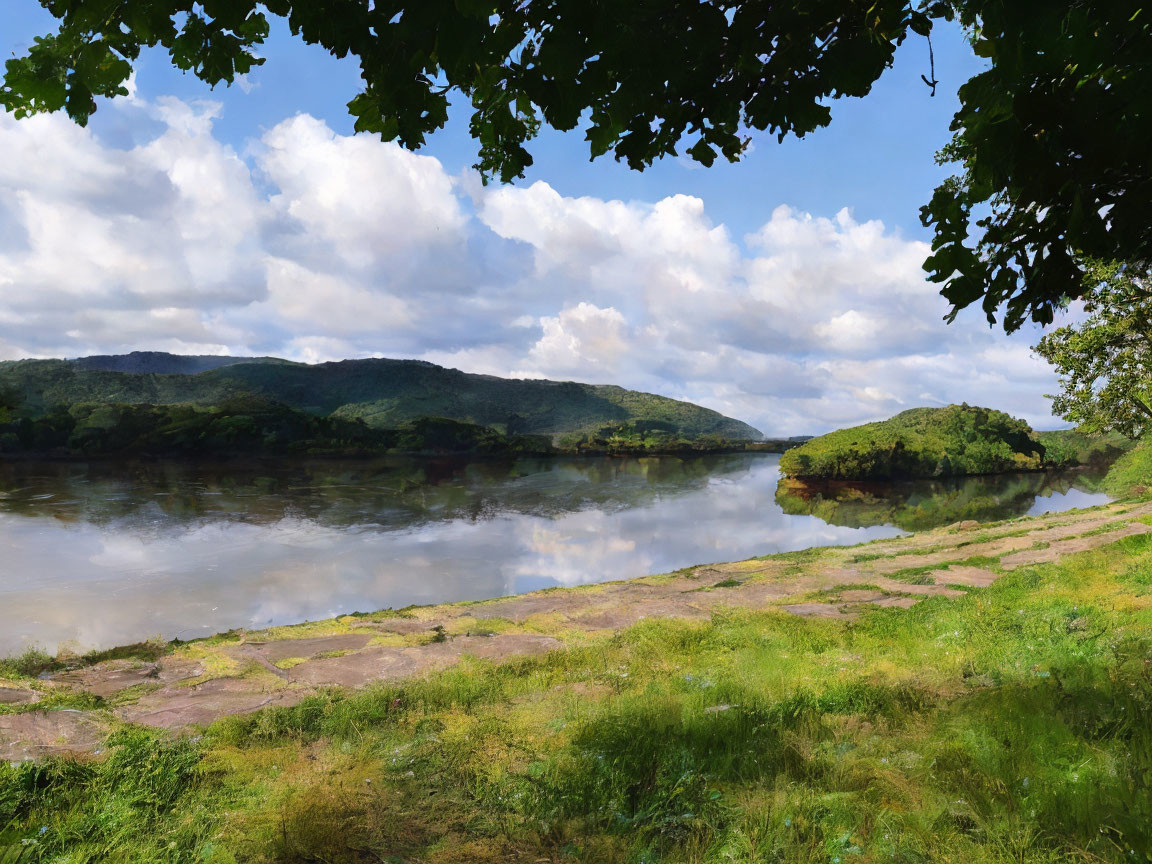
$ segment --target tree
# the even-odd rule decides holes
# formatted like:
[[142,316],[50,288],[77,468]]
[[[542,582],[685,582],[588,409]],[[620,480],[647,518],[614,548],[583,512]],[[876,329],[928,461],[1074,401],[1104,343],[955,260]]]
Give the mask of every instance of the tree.
[[213,84],[230,81],[264,61],[255,53],[269,32],[268,15],[283,17],[294,34],[341,57],[353,54],[360,64],[365,90],[348,104],[358,129],[415,149],[447,121],[450,93],[460,93],[472,103],[471,132],[479,140],[479,170],[510,182],[533,162],[526,145],[544,124],[563,131],[583,126],[593,157],[609,153],[639,171],[661,157],[683,152],[704,165],[742,158],[748,128],[801,137],[830,122],[829,99],[866,95],[910,33],[928,36],[935,21],[958,18],[991,68],[962,86],[953,140],[940,157],[960,164],[960,173],[940,186],[920,216],[936,235],[926,267],[956,311],[979,300],[991,321],[1002,311],[1005,329],[1014,330],[1027,318],[1049,323],[1055,308],[1083,293],[1084,256],[1138,263],[1152,261],[1152,96],[1152,12],[1133,0],[766,0],[213,0],[39,0],[60,21],[57,31],[37,40],[26,56],[7,61],[0,103],[18,116],[62,109],[81,124],[96,110],[95,96],[122,96],[133,64],[144,47],[163,46],[175,65]]
[[1090,267],[1085,307],[1088,317],[1080,324],[1062,327],[1046,335],[1034,349],[1055,366],[1060,376],[1061,392],[1052,396],[1054,412],[1089,432],[1117,431],[1131,438],[1141,437],[1152,429],[1152,279],[1149,272],[1121,266],[1095,264]]
[[[1092,259],[1129,262],[1140,268],[1152,260],[1152,78],[1152,8],[1133,0],[961,0],[953,5],[971,34],[976,53],[990,61],[990,68],[960,87],[961,107],[951,124],[956,136],[941,154],[943,160],[961,163],[961,173],[939,186],[921,214],[924,225],[934,227],[933,254],[924,265],[956,311],[980,299],[991,322],[1003,303],[1005,329],[1014,330],[1028,317],[1047,325],[1064,298],[1083,296]],[[976,243],[967,242],[973,226],[978,229]],[[974,221],[973,210],[983,210],[988,214]]]
[[19,409],[23,402],[23,397],[18,388],[6,383],[0,382],[0,423],[6,423],[11,422],[12,416],[17,409]]

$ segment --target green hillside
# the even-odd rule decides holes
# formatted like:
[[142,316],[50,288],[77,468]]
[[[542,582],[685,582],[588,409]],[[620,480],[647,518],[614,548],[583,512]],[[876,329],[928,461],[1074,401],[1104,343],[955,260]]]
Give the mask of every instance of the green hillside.
[[1104,480],[1104,488],[1110,494],[1119,497],[1147,495],[1152,487],[1152,441],[1144,440],[1115,461]]
[[815,438],[781,456],[781,472],[790,477],[852,480],[932,477],[987,474],[1034,470],[1057,465],[1078,464],[1085,457],[1110,451],[1120,452],[1119,445],[1109,440],[1094,445],[1075,433],[1034,433],[1027,423],[995,410],[965,405],[951,405],[944,408],[919,408],[905,411],[888,420],[840,430]]
[[690,403],[610,386],[540,380],[515,380],[469,374],[420,361],[372,359],[310,365],[264,358],[248,361],[241,358],[192,358],[192,366],[220,362],[219,367],[187,375],[188,358],[151,353],[138,355],[126,367],[159,370],[135,372],[113,371],[125,367],[124,358],[98,358],[77,360],[29,360],[0,363],[0,390],[10,394],[18,415],[35,419],[63,406],[91,403],[212,406],[243,397],[259,397],[312,414],[365,422],[375,428],[395,428],[423,417],[443,417],[491,427],[508,434],[561,436],[643,421],[656,422],[689,440],[708,435],[731,440],[758,440],[761,432],[744,423]]
[[176,355],[165,352],[135,351],[124,355],[94,355],[68,361],[84,370],[115,372],[172,374],[194,374],[240,363],[286,363],[290,361],[267,357],[254,358],[211,355]]

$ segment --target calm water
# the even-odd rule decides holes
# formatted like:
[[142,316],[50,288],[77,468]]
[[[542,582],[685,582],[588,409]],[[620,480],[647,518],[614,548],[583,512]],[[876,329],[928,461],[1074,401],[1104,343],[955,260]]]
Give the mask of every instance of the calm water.
[[526,460],[500,464],[405,460],[268,466],[23,464],[0,466],[0,655],[35,644],[53,651],[63,642],[82,649],[115,645],[155,636],[190,638],[232,628],[316,619],[350,611],[489,597],[558,585],[577,585],[826,544],[851,544],[962,518],[994,518],[1102,503],[1091,475],[986,477],[955,484],[921,483],[886,488],[809,490],[778,495],[778,458],[766,453],[681,458]]

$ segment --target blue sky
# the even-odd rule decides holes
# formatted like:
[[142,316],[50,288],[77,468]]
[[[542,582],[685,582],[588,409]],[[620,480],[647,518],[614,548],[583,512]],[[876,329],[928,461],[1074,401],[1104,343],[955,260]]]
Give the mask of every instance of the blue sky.
[[[932,99],[919,76],[929,70],[926,40],[911,38],[868,99],[834,102],[832,125],[801,141],[759,136],[743,163],[705,168],[671,158],[640,174],[605,158],[590,163],[581,134],[545,133],[530,146],[537,162],[514,187],[481,187],[468,167],[476,160],[464,110],[415,157],[353,131],[344,104],[358,92],[356,67],[296,41],[278,24],[263,51],[268,61],[239,86],[212,91],[153,52],[138,65],[133,98],[103,105],[86,131],[57,116],[19,123],[1,116],[0,218],[11,239],[0,242],[0,358],[153,348],[189,352],[271,353],[312,361],[354,356],[417,356],[474,372],[611,382],[698,401],[775,433],[801,433],[881,417],[914,405],[967,401],[1004,408],[1045,427],[1054,425],[1043,395],[1055,386],[1051,374],[1028,350],[1036,331],[1004,337],[972,310],[948,328],[939,320],[948,309],[919,271],[927,236],[917,212],[947,170],[934,164],[934,152],[948,140],[956,88],[981,68],[957,29],[938,30],[934,38],[938,92]],[[52,21],[32,0],[13,0],[0,11],[0,46],[18,53]]]
[[[653,201],[678,192],[703,197],[713,218],[742,234],[756,229],[779,202],[813,214],[829,216],[848,205],[860,220],[879,219],[913,237],[929,237],[917,219],[918,210],[948,171],[934,163],[933,153],[950,138],[948,127],[957,106],[956,88],[983,67],[956,28],[938,29],[934,39],[938,93],[933,99],[919,76],[930,71],[926,40],[913,37],[898,52],[896,66],[883,77],[867,100],[834,101],[832,125],[801,140],[790,138],[780,145],[772,136],[758,135],[753,153],[735,166],[721,161],[707,171],[685,160],[668,159],[644,172],[635,172],[607,157],[591,162],[581,133],[546,133],[530,146],[536,161],[523,182],[543,179],[562,194]],[[173,69],[162,50],[148,53],[138,67],[137,84],[143,98],[171,95],[184,99],[219,99],[225,107],[215,127],[216,137],[242,151],[245,142],[297,112],[313,115],[341,134],[352,134],[352,121],[344,106],[360,91],[358,70],[353,58],[338,59],[293,37],[280,19],[273,19],[273,33],[261,52],[268,62],[250,75],[252,88],[209,88],[193,76]],[[420,152],[437,157],[453,175],[476,162],[476,146],[467,131],[468,105],[460,97],[451,122]],[[50,30],[54,18],[31,0],[13,0],[0,15],[5,53],[23,50],[35,35]]]

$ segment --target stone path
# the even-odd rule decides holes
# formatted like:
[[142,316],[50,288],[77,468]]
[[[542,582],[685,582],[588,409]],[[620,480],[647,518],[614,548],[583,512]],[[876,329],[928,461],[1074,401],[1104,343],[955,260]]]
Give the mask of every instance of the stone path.
[[[339,619],[261,633],[237,634],[179,647],[154,662],[119,660],[64,671],[43,682],[0,682],[0,709],[18,713],[0,713],[0,759],[14,761],[54,754],[98,752],[109,727],[124,722],[169,729],[203,725],[221,717],[294,704],[323,686],[354,688],[421,675],[451,665],[468,656],[495,661],[545,652],[653,617],[707,619],[721,607],[774,608],[799,616],[851,620],[868,607],[909,607],[931,596],[951,597],[990,585],[1007,571],[1107,545],[1125,537],[1152,531],[1141,519],[1152,517],[1152,503],[1126,507],[1120,505],[986,526],[972,522],[858,547],[832,548],[694,568],[674,574],[572,589],[555,589],[478,603],[459,603]],[[104,710],[36,710],[36,701],[64,693],[88,694],[106,701]]]

